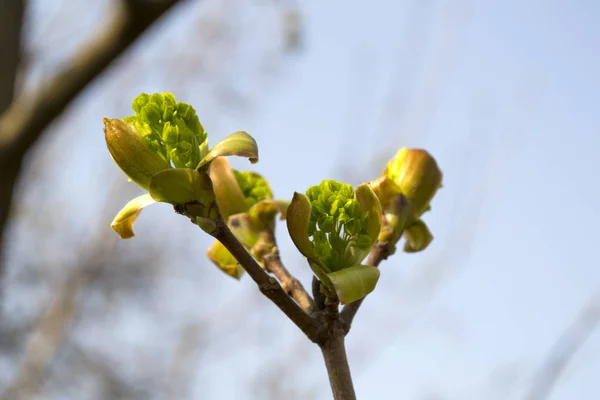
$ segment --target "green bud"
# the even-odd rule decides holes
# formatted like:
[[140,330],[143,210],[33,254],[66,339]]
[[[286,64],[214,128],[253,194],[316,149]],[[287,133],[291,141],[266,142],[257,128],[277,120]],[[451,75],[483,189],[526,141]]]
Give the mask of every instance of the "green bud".
[[390,178],[399,188],[402,194],[413,204],[417,216],[419,216],[428,209],[430,202],[438,190],[441,186],[442,178],[442,173],[433,157],[427,151],[420,149],[414,149],[402,148],[388,164],[386,169],[383,174]]

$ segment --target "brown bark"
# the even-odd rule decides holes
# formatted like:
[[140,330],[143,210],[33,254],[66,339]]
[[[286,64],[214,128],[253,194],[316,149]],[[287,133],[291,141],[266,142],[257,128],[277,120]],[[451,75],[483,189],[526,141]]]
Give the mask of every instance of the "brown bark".
[[334,324],[326,341],[320,346],[324,359],[329,378],[332,391],[335,400],[354,400],[356,397],[345,347],[345,332],[343,326],[334,320]]

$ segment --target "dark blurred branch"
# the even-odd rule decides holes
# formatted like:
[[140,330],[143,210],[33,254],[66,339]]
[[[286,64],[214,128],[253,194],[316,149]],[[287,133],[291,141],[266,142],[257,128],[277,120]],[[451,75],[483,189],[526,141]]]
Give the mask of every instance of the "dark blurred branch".
[[0,116],[9,107],[13,99],[15,88],[15,83],[21,55],[21,30],[25,8],[24,0],[5,0],[0,3],[0,52],[3,61],[0,64]]
[[[0,65],[0,116],[5,114],[13,100],[21,54],[21,31],[25,9],[24,0],[7,0],[0,2],[0,54],[2,58]],[[20,168],[20,158],[13,160],[8,160],[8,154],[0,148],[0,265],[0,283],[3,271],[2,232],[8,218],[12,195],[12,191]],[[3,135],[0,128],[0,141]]]
[[[56,75],[48,79],[46,83],[32,91],[21,93],[0,117],[0,198],[0,239],[2,239],[9,213],[15,185],[20,174],[23,160],[26,153],[52,121],[61,114],[83,89],[97,77],[141,35],[173,6],[183,0],[146,1],[142,0],[126,0],[121,3],[109,20],[104,31],[83,45]],[[22,2],[12,0],[1,4],[9,3],[8,9],[14,14],[0,12],[2,29],[10,29],[5,27],[4,15],[14,24],[22,13]],[[13,27],[11,36],[2,35],[2,46],[14,49],[15,44],[4,43],[11,40],[18,40],[20,27]],[[2,272],[2,256],[0,252],[0,275]],[[14,55],[17,50],[8,55],[9,62]],[[14,86],[14,72],[12,78],[10,85]],[[0,97],[7,98],[6,94],[2,92]],[[14,10],[10,7],[14,3]]]
[[551,350],[547,358],[542,364],[533,378],[533,382],[529,390],[523,400],[544,400],[549,399],[554,388],[571,360],[594,331],[600,322],[600,294],[597,293],[586,306],[582,309],[580,313],[570,326],[565,330]]

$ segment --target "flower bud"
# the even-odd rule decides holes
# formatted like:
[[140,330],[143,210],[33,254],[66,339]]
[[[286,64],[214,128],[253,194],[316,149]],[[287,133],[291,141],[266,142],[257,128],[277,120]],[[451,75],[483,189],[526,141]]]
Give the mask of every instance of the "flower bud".
[[418,216],[427,210],[430,202],[441,185],[442,179],[442,173],[433,157],[427,151],[420,149],[414,149],[402,148],[388,164],[384,174],[394,181],[406,198],[411,201]]
[[175,168],[181,168],[196,169],[201,159],[201,151],[200,146],[207,141],[207,135],[196,114],[195,110],[191,105],[177,101],[172,93],[155,93],[151,95],[143,93],[134,99],[132,106],[135,115],[123,119],[124,121],[131,122],[136,128],[138,132],[153,150],[159,154]]
[[380,233],[382,214],[381,206],[375,194],[368,184],[363,184],[354,189],[350,185],[331,180],[324,180],[319,185],[309,188],[305,194],[295,193],[287,211],[287,227],[292,240],[300,252],[308,259],[310,267],[322,283],[344,304],[354,301],[365,296],[374,289],[379,277],[379,272],[376,267],[359,265],[370,251]]
[[243,194],[248,208],[249,209],[260,201],[273,199],[272,191],[266,179],[259,174],[251,171],[242,171],[233,170],[234,175]]

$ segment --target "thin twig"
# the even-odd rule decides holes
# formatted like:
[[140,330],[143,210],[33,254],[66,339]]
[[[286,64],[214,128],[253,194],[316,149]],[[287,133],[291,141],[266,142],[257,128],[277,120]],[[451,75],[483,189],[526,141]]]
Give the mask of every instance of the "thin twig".
[[233,234],[222,219],[218,221],[216,230],[212,235],[224,245],[244,269],[257,284],[261,292],[281,309],[311,341],[318,342],[318,330],[319,324],[317,320],[308,314],[288,295],[275,278],[269,276],[246,250],[243,246]]
[[262,257],[265,269],[279,280],[282,287],[300,306],[307,314],[313,306],[313,300],[309,294],[305,289],[299,280],[288,271],[282,262],[272,229],[266,229],[261,232],[259,241],[265,245],[269,249]]

